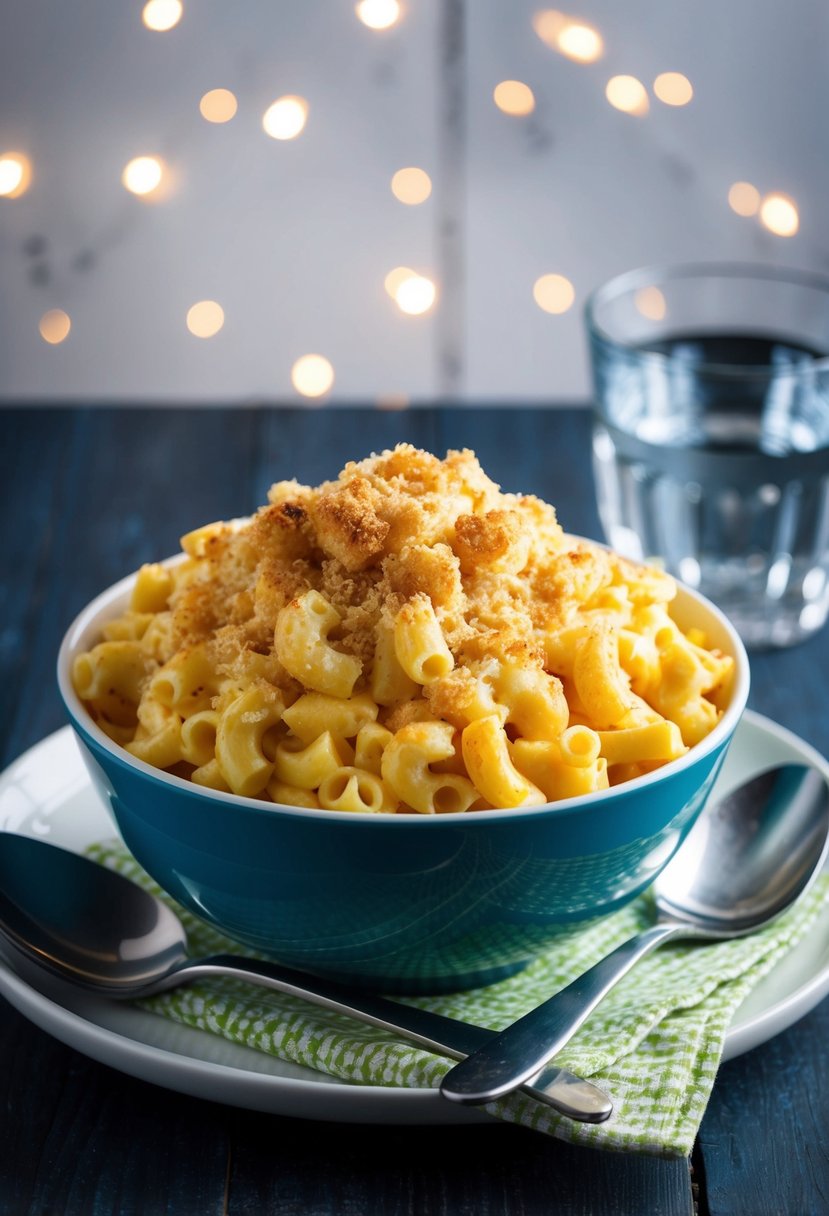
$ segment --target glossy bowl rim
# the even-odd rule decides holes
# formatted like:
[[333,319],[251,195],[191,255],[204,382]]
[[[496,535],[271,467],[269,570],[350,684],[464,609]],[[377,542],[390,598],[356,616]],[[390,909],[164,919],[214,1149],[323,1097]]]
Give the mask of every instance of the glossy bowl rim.
[[[751,671],[745,647],[733,624],[717,606],[694,589],[675,579],[679,592],[713,616],[728,637],[736,664],[729,703],[714,729],[684,755],[651,772],[609,788],[536,806],[435,814],[401,812],[387,815],[368,812],[350,812],[289,806],[202,787],[176,775],[158,769],[133,756],[111,738],[90,717],[76,693],[70,677],[70,660],[78,650],[77,637],[131,588],[138,571],[133,571],[98,594],[79,611],[63,636],[57,656],[57,686],[75,732],[82,740],[85,736],[124,767],[162,787],[168,787],[197,800],[256,813],[343,823],[384,825],[424,823],[453,825],[477,823],[511,822],[540,816],[563,816],[603,806],[667,780],[689,768],[724,744],[733,734],[747,704]],[[174,565],[185,559],[185,554],[177,554],[162,561],[160,565]],[[568,539],[607,548],[599,542],[569,534]]]

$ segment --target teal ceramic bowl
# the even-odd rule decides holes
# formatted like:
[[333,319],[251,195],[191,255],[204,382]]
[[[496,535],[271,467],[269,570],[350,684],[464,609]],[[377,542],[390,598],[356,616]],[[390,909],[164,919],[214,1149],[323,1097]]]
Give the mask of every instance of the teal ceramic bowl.
[[646,888],[672,856],[702,808],[747,701],[749,662],[737,633],[717,609],[694,592],[681,587],[673,614],[682,626],[699,625],[713,644],[735,657],[735,675],[724,714],[714,731],[681,759],[625,785],[538,808],[429,816],[404,814],[391,817],[292,808],[207,790],[146,765],[112,742],[89,717],[70,685],[73,656],[99,641],[101,625],[125,608],[133,579],[129,577],[102,594],[81,613],[65,635],[58,661],[59,687],[93,780],[110,807],[126,846],[165,891],[238,942],[295,968],[392,992],[450,991],[491,982],[520,968],[567,931],[623,906]]

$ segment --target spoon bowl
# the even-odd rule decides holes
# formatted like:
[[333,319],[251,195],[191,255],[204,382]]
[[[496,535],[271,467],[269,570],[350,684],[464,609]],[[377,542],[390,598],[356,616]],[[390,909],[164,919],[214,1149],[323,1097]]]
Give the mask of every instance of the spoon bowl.
[[5,832],[0,835],[0,933],[7,943],[55,974],[103,994],[129,998],[144,994],[176,971],[187,959],[187,935],[178,917],[165,904],[119,874],[78,855],[30,837]]
[[829,786],[820,772],[806,766],[789,764],[765,771],[705,808],[676,853],[652,886],[657,914],[655,924],[617,948],[572,983],[512,1025],[450,1071],[443,1080],[440,1091],[451,1100],[477,1106],[504,1096],[558,1053],[615,984],[648,952],[676,937],[721,940],[745,936],[773,922],[804,894],[823,866],[829,850]]
[[675,855],[656,880],[652,888],[660,919],[681,922],[689,934],[694,930],[720,939],[754,932],[782,914],[806,891],[824,862],[829,846],[829,788],[822,774],[805,766],[789,764],[764,771],[706,808]]

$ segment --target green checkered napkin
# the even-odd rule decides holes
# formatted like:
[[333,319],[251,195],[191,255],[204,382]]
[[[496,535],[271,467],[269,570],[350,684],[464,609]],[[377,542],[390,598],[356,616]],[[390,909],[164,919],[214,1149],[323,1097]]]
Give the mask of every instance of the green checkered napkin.
[[[710,1095],[731,1016],[756,984],[810,929],[829,900],[829,879],[826,875],[784,918],[751,937],[708,945],[682,944],[664,946],[637,964],[603,1002],[559,1056],[557,1062],[596,1083],[614,1100],[614,1114],[602,1125],[581,1124],[557,1115],[547,1106],[519,1093],[485,1107],[492,1115],[573,1142],[610,1149],[670,1156],[689,1154]],[[453,1062],[347,1018],[326,1012],[302,1001],[239,982],[216,980],[190,984],[143,1002],[144,1007],[160,1015],[350,1082],[378,1086],[436,1088]],[[625,909],[590,926],[513,977],[486,988],[437,997],[407,999],[408,1003],[497,1030],[525,1014],[623,941],[653,922],[649,899],[645,895]],[[239,950],[238,946],[177,905],[194,955]],[[90,849],[92,857],[162,894],[119,842],[106,842]]]

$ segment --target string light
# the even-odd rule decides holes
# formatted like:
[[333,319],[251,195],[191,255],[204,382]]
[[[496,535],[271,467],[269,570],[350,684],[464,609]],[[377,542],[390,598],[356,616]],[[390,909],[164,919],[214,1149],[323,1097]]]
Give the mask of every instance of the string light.
[[533,289],[533,295],[536,303],[543,311],[553,314],[564,314],[572,305],[575,298],[575,291],[572,282],[564,276],[552,273],[543,275],[536,280]]
[[667,304],[664,294],[658,287],[648,286],[637,291],[634,296],[634,304],[641,315],[649,320],[658,321],[664,319],[667,313]]
[[21,196],[28,189],[31,179],[31,164],[29,160],[24,154],[10,151],[0,155],[0,197],[15,199]]
[[628,75],[619,75],[611,78],[606,85],[605,94],[608,101],[611,105],[623,112],[642,116],[648,112],[649,104],[647,93],[643,84],[635,77]]
[[274,102],[266,111],[262,120],[263,128],[268,135],[277,140],[289,140],[299,136],[307,123],[308,105],[304,98],[294,95],[285,95]]
[[43,314],[39,323],[39,331],[43,340],[51,345],[57,345],[61,343],[68,337],[71,327],[71,320],[67,313],[60,309],[52,309]]
[[394,298],[400,310],[409,315],[420,315],[429,311],[434,303],[436,296],[436,286],[432,280],[424,276],[414,274],[405,278],[398,286]]
[[180,20],[183,12],[183,6],[180,0],[148,0],[142,11],[142,21],[148,29],[158,32],[165,32],[175,27]]
[[532,22],[533,28],[540,40],[553,50],[579,63],[593,63],[604,54],[604,42],[599,32],[592,26],[580,20],[575,20],[556,10],[542,10],[533,15]]
[[222,308],[215,300],[204,300],[196,303],[188,310],[186,318],[186,325],[191,334],[199,338],[206,339],[213,337],[222,329],[224,322],[224,312]]
[[428,311],[435,302],[437,292],[435,283],[427,277],[419,274],[409,267],[399,266],[390,271],[385,277],[384,284],[385,290],[403,312],[412,315],[419,315]]
[[325,395],[332,387],[334,380],[334,369],[329,360],[320,354],[307,354],[296,360],[291,370],[291,381],[297,392],[306,397],[317,398]]
[[756,187],[749,182],[739,181],[732,184],[728,192],[728,202],[734,212],[742,217],[750,217],[756,215],[760,207],[760,194]]
[[164,173],[164,165],[160,158],[152,156],[141,156],[131,160],[124,168],[121,179],[124,186],[128,191],[140,196],[148,196],[157,190],[161,183]]
[[693,98],[693,88],[688,78],[679,72],[665,72],[657,76],[653,84],[653,90],[658,99],[665,104],[678,107],[688,104]]
[[398,170],[391,179],[391,190],[395,197],[400,201],[408,205],[417,205],[429,198],[432,190],[432,183],[428,174],[422,169],[415,167],[409,167]]
[[559,35],[568,24],[568,18],[558,10],[543,10],[533,14],[532,25],[535,32],[540,39],[553,50],[558,50],[558,43]]
[[238,105],[236,96],[229,90],[222,88],[218,88],[209,91],[202,96],[199,103],[199,108],[202,115],[209,123],[222,124],[231,120],[236,114]]
[[535,108],[535,100],[534,95],[530,87],[520,81],[506,80],[499,83],[493,91],[493,99],[497,107],[503,112],[512,116],[525,116],[531,113]]
[[389,28],[398,22],[401,16],[401,6],[398,0],[360,0],[355,7],[355,11],[360,21],[369,28],[376,30],[383,30]]
[[392,299],[396,299],[398,290],[402,283],[411,278],[416,277],[416,272],[408,267],[399,266],[393,269],[385,276],[384,283],[385,290]]
[[585,24],[573,23],[565,25],[558,36],[557,49],[565,56],[577,62],[584,63],[593,63],[603,55],[604,47],[602,38],[594,28]]
[[764,198],[760,206],[759,214],[761,223],[773,234],[784,237],[790,237],[795,235],[799,228],[799,213],[795,201],[787,195],[776,193],[771,193]]

